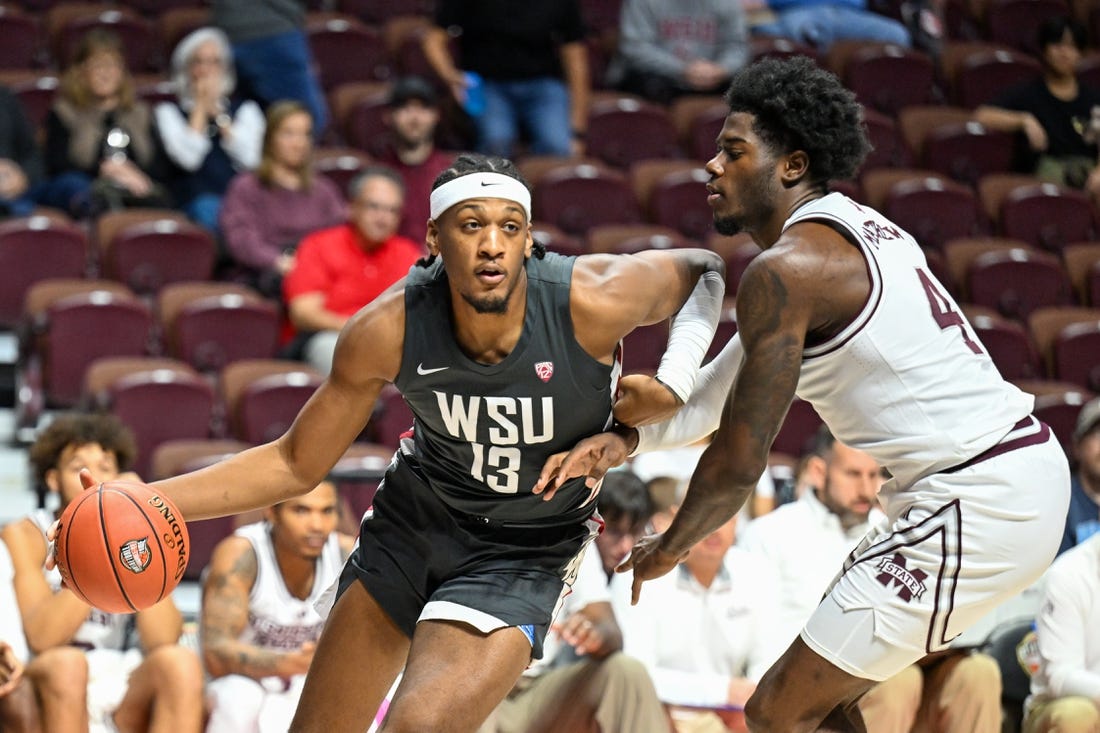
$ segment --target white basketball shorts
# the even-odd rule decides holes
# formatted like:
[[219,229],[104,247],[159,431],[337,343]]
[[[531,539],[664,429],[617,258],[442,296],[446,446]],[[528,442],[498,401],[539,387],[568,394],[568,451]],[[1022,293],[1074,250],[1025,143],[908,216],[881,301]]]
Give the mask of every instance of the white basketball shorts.
[[883,525],[867,534],[845,562],[843,570],[803,630],[801,638],[815,652],[849,674],[879,682],[928,654],[945,648],[951,640],[990,611],[1035,581],[1050,564],[1060,544],[1069,500],[1070,473],[1064,452],[1047,426],[1030,417],[1019,424],[998,445],[958,467],[924,477],[908,488],[886,485],[881,495],[888,516]]

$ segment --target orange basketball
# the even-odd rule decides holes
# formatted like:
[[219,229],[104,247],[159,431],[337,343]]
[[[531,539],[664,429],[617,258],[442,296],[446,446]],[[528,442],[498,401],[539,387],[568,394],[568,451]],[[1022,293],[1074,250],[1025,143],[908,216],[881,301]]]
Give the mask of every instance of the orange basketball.
[[107,612],[130,613],[150,607],[171,593],[182,577],[188,561],[189,541],[187,529],[182,517],[170,500],[143,483],[115,481],[101,484],[78,495],[62,512],[56,538],[56,563],[67,587],[88,604]]

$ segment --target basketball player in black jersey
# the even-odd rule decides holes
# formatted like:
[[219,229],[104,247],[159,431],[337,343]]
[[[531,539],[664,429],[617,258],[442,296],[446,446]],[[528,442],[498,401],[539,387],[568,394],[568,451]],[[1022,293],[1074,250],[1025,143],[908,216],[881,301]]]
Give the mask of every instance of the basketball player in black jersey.
[[650,420],[674,413],[690,390],[721,310],[723,262],[712,251],[686,249],[568,258],[548,253],[531,239],[530,192],[510,161],[462,155],[433,184],[427,242],[431,257],[349,321],[336,346],[333,370],[284,436],[199,472],[157,483],[189,520],[235,513],[299,496],[319,483],[367,423],[380,391],[388,381],[400,387],[415,415],[414,429],[395,456],[342,577],[338,596],[315,654],[291,731],[362,733],[401,670],[405,669],[382,731],[474,731],[505,696],[533,657],[538,657],[555,608],[600,520],[593,516],[594,489],[581,478],[560,487],[553,503],[531,493],[546,458],[611,425],[620,340],[636,327],[673,318],[668,351],[655,378],[629,411],[650,404]]

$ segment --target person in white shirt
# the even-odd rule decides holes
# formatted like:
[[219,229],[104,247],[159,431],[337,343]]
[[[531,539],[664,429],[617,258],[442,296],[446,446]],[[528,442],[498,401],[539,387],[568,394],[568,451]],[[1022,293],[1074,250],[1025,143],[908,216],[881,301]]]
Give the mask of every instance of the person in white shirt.
[[614,608],[624,630],[624,651],[647,666],[661,700],[669,706],[678,731],[725,730],[721,717],[743,707],[764,672],[787,643],[775,634],[778,596],[773,574],[764,560],[733,545],[738,521],[735,517],[692,548],[685,562],[672,572],[655,580],[647,591],[650,603],[630,606],[630,576],[617,574],[612,582]]
[[324,621],[314,606],[336,581],[355,540],[337,533],[339,498],[335,485],[327,480],[305,495],[268,508],[265,520],[244,526],[216,546],[205,578],[201,617],[201,636],[205,666],[214,679],[207,684],[206,696],[211,713],[206,733],[234,733],[240,731],[267,733],[283,732],[295,709]]
[[1047,572],[1042,607],[1036,619],[1038,650],[1038,669],[1032,677],[1030,696],[1025,704],[1024,733],[1094,733],[1100,729],[1100,535],[1094,535],[1058,557]]
[[169,184],[177,204],[194,221],[213,232],[217,232],[221,200],[236,173],[254,169],[259,165],[266,121],[260,106],[253,100],[235,98],[236,77],[230,45],[224,32],[214,27],[202,27],[191,32],[178,43],[171,56],[171,73],[177,96],[177,100],[160,102],[154,109],[155,124],[166,154],[174,169]]
[[774,623],[787,644],[797,636],[803,625],[817,607],[829,582],[835,575],[848,555],[870,527],[870,514],[876,505],[876,496],[883,480],[880,465],[867,454],[837,442],[827,428],[821,428],[803,472],[804,480],[814,489],[805,491],[799,499],[782,506],[742,529],[738,537],[739,546],[767,560],[775,573],[782,601]]

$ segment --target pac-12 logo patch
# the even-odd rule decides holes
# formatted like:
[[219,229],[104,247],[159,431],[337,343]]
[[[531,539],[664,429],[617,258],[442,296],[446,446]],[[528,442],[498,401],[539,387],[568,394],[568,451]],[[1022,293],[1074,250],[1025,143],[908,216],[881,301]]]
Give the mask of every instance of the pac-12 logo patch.
[[548,361],[543,361],[535,364],[534,367],[537,375],[544,383],[550,380],[554,371],[554,366],[552,362]]
[[143,572],[149,564],[151,559],[151,553],[148,547],[148,538],[141,538],[143,539],[130,540],[123,544],[119,550],[119,556],[124,565],[135,574]]

